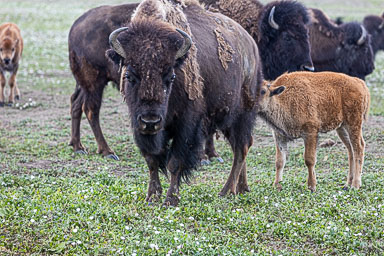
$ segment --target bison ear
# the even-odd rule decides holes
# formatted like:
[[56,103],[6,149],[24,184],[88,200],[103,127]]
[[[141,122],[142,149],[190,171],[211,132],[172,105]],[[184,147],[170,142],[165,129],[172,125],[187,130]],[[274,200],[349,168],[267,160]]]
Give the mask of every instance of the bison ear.
[[108,49],[105,54],[106,58],[113,62],[114,64],[119,65],[121,60],[122,60],[122,57],[117,53],[113,50],[112,49]]
[[270,92],[270,97],[281,94],[286,88],[285,86],[279,86],[279,87]]

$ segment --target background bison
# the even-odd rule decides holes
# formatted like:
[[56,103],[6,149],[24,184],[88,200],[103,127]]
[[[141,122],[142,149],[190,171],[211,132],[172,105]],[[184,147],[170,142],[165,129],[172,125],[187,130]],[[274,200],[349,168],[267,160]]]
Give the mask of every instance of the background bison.
[[21,36],[20,30],[16,24],[10,23],[5,23],[0,26],[0,82],[1,86],[0,91],[0,107],[4,105],[5,101],[4,90],[6,83],[5,73],[8,72],[11,74],[8,83],[10,87],[10,92],[8,100],[8,104],[12,105],[15,99],[20,99],[20,92],[17,85],[16,80],[16,76],[18,71],[20,58],[21,58],[23,49],[23,40]]
[[371,38],[361,24],[350,22],[338,26],[325,15],[321,10],[315,9],[311,9],[311,16],[312,22],[310,28],[311,56],[315,67],[315,71],[331,71],[338,72],[363,79],[374,70],[374,57],[371,45]]

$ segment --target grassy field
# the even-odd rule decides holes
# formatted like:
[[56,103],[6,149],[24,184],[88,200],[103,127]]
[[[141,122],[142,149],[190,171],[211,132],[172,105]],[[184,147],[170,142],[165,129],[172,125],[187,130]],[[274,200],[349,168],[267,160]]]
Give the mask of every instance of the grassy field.
[[[217,196],[229,173],[232,157],[228,144],[221,139],[216,144],[225,164],[215,163],[198,169],[190,185],[182,185],[180,203],[177,208],[162,208],[160,203],[148,205],[145,201],[148,177],[146,164],[134,144],[129,127],[128,112],[118,92],[110,85],[105,92],[101,116],[101,125],[111,147],[120,157],[120,161],[111,161],[96,154],[97,145],[86,119],[82,123],[82,140],[90,155],[75,155],[68,145],[70,133],[69,96],[73,92],[75,83],[69,69],[67,49],[67,35],[74,20],[88,9],[108,2],[107,1],[65,0],[54,1],[42,0],[0,0],[0,22],[10,21],[18,24],[23,33],[25,48],[18,78],[22,99],[13,107],[0,108],[0,255],[237,255],[384,255],[384,83],[384,53],[379,54],[376,59],[376,71],[367,78],[372,97],[370,117],[364,128],[364,136],[367,144],[362,189],[342,191],[348,167],[346,150],[334,132],[320,137],[321,141],[330,137],[338,142],[332,147],[319,149],[317,168],[318,184],[316,193],[310,193],[306,188],[307,173],[302,156],[304,143],[298,141],[290,145],[290,153],[281,193],[274,190],[271,185],[274,177],[274,147],[270,130],[259,121],[254,132],[255,142],[247,160],[251,192],[244,195],[221,198]],[[381,14],[384,10],[382,0],[358,1],[304,0],[306,6],[322,8],[332,17],[343,15],[348,20],[361,20],[367,14]],[[166,190],[169,182],[162,176],[163,185]],[[110,5],[128,1],[108,1]]]

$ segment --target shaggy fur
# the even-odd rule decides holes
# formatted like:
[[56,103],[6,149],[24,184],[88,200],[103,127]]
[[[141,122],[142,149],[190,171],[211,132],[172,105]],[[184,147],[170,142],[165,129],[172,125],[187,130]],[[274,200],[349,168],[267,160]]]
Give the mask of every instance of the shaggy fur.
[[[178,205],[179,186],[182,178],[186,180],[199,163],[203,143],[212,130],[220,129],[229,141],[234,153],[234,162],[231,173],[220,194],[242,193],[248,190],[246,175],[245,158],[252,143],[251,133],[255,118],[260,85],[262,77],[257,47],[252,38],[239,25],[220,14],[207,13],[200,5],[185,2],[181,5],[175,5],[170,2],[146,0],[141,3],[127,29],[119,34],[117,38],[124,50],[126,56],[125,60],[111,49],[106,52],[116,67],[122,61],[124,71],[122,85],[129,110],[136,143],[148,164],[150,176],[147,198],[148,202],[162,193],[160,181],[157,174],[159,169],[169,169],[171,176],[171,184],[165,201],[165,205]],[[170,13],[177,14],[182,5],[182,17],[186,17],[186,23],[177,25],[190,28],[193,45],[197,51],[196,58],[193,53],[175,60],[176,53],[183,46],[184,38],[175,29],[175,25],[167,20],[181,20],[179,16],[165,20],[157,18]],[[203,96],[191,100],[185,88],[185,76],[191,76],[194,70],[183,69],[193,58],[200,67],[200,72],[204,82]],[[220,29],[223,41],[232,47],[232,61],[227,63],[228,67],[225,71],[221,66],[220,57],[217,49],[218,43],[214,31]],[[218,25],[217,20],[221,20],[222,25]],[[151,18],[145,14],[150,13]]]
[[314,169],[316,161],[316,148],[318,140],[318,133],[324,133],[335,130],[347,148],[349,157],[349,174],[347,180],[346,187],[351,186],[358,189],[361,185],[361,176],[364,157],[364,148],[365,144],[362,135],[362,122],[367,119],[370,101],[369,90],[362,80],[339,73],[327,72],[314,73],[304,72],[296,72],[282,75],[269,86],[263,85],[261,92],[262,96],[260,103],[259,115],[273,128],[276,145],[276,177],[273,185],[281,189],[280,183],[287,154],[287,143],[291,140],[303,137],[305,145],[304,159],[308,169],[308,189],[316,191],[316,177]]
[[311,56],[315,67],[315,71],[331,71],[343,73],[363,79],[374,70],[374,57],[371,45],[371,39],[369,35],[361,46],[356,43],[362,35],[362,30],[360,24],[352,22],[343,24],[338,26],[332,21],[321,11],[317,9],[311,9],[311,16],[312,22],[310,26]]
[[21,36],[20,30],[16,24],[10,23],[5,23],[0,26],[0,86],[0,107],[4,106],[5,100],[4,91],[6,84],[5,72],[9,72],[11,74],[8,83],[10,87],[10,92],[8,102],[10,105],[14,102],[15,98],[19,100],[20,94],[16,81],[16,77],[23,49],[23,40]]
[[382,16],[370,15],[365,17],[363,21],[364,26],[372,37],[371,43],[374,55],[376,56],[376,53],[381,50],[384,51],[384,14],[383,12]]
[[[308,34],[308,29],[309,17],[306,8],[298,2],[292,1],[274,1],[264,6],[258,0],[199,0],[204,3],[207,9],[216,12],[222,13],[238,22],[256,41],[260,50],[260,55],[262,60],[264,77],[270,80],[276,79],[280,75],[287,71],[293,71],[304,70],[304,67],[312,67]],[[275,7],[274,20],[279,26],[278,31],[270,26],[268,19],[273,6]]]
[[228,67],[228,63],[233,61],[232,55],[234,52],[232,47],[227,43],[223,37],[221,32],[219,28],[216,28],[214,31],[215,34],[217,39],[218,45],[218,53],[220,61],[225,71]]

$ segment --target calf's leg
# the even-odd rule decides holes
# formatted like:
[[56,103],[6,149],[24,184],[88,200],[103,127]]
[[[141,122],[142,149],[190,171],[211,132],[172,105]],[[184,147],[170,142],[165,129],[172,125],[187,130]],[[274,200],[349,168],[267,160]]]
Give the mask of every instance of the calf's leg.
[[344,127],[341,127],[336,130],[339,137],[342,141],[346,147],[348,151],[349,170],[348,172],[346,184],[345,183],[344,189],[348,189],[351,186],[355,170],[355,166],[354,155],[352,148],[351,142],[347,131]]
[[283,175],[283,170],[286,163],[287,153],[288,152],[287,141],[283,136],[275,132],[273,132],[273,136],[274,136],[276,150],[275,163],[276,172],[275,179],[273,185],[276,189],[280,191],[282,188],[282,184],[281,186],[280,181],[282,181]]
[[365,142],[362,135],[362,129],[361,125],[350,128],[350,132],[349,135],[351,142],[352,147],[354,156],[354,166],[355,166],[352,183],[351,186],[354,188],[359,189],[361,186],[361,179],[362,169],[364,161],[364,156]]
[[9,104],[12,104],[14,102],[15,98],[18,99],[20,98],[20,92],[17,86],[16,77],[17,73],[17,69],[15,69],[10,77],[9,82],[10,90],[9,101],[8,99]]
[[305,148],[304,157],[305,163],[308,169],[308,178],[307,183],[308,185],[308,189],[315,193],[316,189],[316,183],[317,185],[315,170],[314,168],[316,163],[316,151],[318,136],[317,132],[312,132],[314,133],[309,133],[304,139]]
[[0,71],[0,86],[1,84],[0,91],[0,107],[3,107],[4,105],[4,98],[5,100],[4,91],[6,83],[6,80],[4,75],[2,71]]

